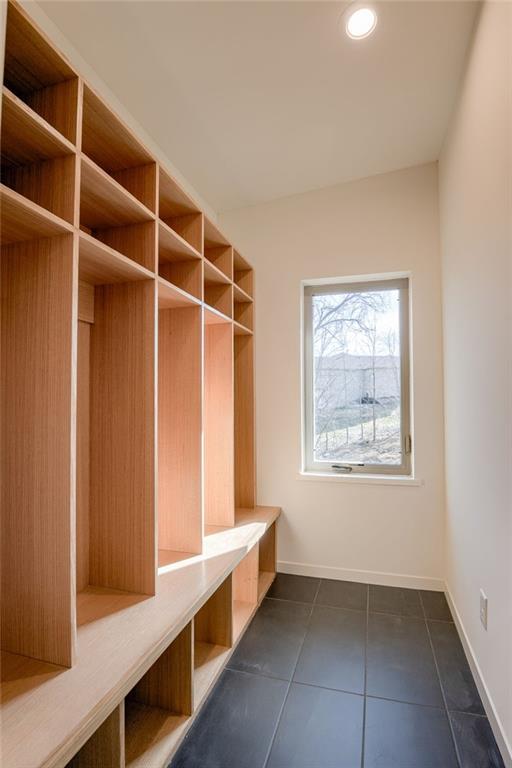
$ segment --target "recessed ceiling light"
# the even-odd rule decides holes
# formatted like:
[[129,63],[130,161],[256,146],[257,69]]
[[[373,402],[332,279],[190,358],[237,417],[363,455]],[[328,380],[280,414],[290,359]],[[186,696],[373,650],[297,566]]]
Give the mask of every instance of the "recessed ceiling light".
[[375,29],[377,22],[377,13],[372,7],[364,5],[360,3],[352,3],[342,15],[346,34],[353,39],[363,39],[369,36]]

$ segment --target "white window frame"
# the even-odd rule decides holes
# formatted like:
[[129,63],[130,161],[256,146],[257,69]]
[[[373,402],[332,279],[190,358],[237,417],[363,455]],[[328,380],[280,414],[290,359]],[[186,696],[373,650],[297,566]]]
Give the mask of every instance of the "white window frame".
[[[380,476],[412,476],[411,403],[410,368],[410,332],[409,328],[410,306],[410,282],[408,277],[394,276],[364,279],[358,278],[345,281],[344,279],[306,282],[302,284],[303,320],[302,347],[303,369],[303,388],[302,472],[307,473],[355,476],[365,475]],[[376,290],[399,290],[401,381],[401,464],[361,464],[354,462],[315,461],[313,447],[314,422],[313,391],[312,299],[314,295]]]

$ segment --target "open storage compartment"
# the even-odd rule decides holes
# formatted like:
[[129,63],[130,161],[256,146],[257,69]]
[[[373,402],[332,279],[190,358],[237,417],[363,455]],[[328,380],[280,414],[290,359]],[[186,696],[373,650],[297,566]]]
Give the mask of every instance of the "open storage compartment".
[[159,657],[128,695],[125,702],[126,766],[131,768],[153,766],[163,766],[167,764],[186,726],[194,707],[193,673],[193,626],[190,622]]
[[4,87],[2,92],[1,151],[1,178],[4,185],[46,210],[72,224],[76,223],[77,204],[76,193],[76,151],[72,143],[10,91]]
[[252,335],[237,335],[235,327],[234,342],[234,410],[235,502],[235,508],[252,508],[255,504],[255,436],[254,413],[254,341]]
[[125,725],[124,702],[123,700],[97,729],[74,757],[67,763],[66,768],[93,768],[97,766],[103,768],[125,768]]
[[192,200],[180,187],[172,177],[160,167],[159,184],[159,245],[158,250],[159,274],[168,281],[201,301],[203,297],[202,266],[203,234],[203,215]]
[[[77,591],[88,593],[88,585],[150,595],[155,593],[156,558],[155,545],[155,360],[156,306],[155,281],[147,270],[109,250],[106,259],[102,259],[102,245],[80,234],[80,274],[78,319],[77,456]],[[79,624],[81,602],[79,593],[78,616]]]
[[228,658],[233,641],[232,620],[232,581],[230,575],[217,589],[206,602],[194,617],[194,706],[198,707],[202,703]]
[[231,323],[211,311],[204,309],[204,489],[205,497],[204,510],[206,526],[232,526],[234,522],[234,431],[233,408],[233,335]]
[[133,196],[146,208],[155,214],[157,203],[157,165],[149,152],[124,124],[88,85],[84,85],[83,94],[82,152],[100,168]]
[[43,34],[36,30],[20,6],[9,3],[7,10],[4,74],[4,84],[10,92],[21,100],[43,120],[38,122],[48,123],[69,142],[76,144],[77,136],[79,83],[78,76],[65,59],[59,55]]
[[80,206],[80,228],[88,234],[153,272],[156,268],[156,224],[153,214],[131,194],[86,157],[82,156],[81,165]]
[[176,291],[159,282],[158,383],[158,533],[159,565],[164,566],[190,555],[202,553],[202,513],[202,307],[189,301]]
[[276,574],[276,523],[274,522],[267,530],[259,541],[258,587],[258,601],[261,601],[273,582]]
[[249,551],[245,557],[233,571],[232,575],[233,605],[233,640],[235,643],[246,627],[257,607],[258,601],[258,542]]
[[[74,288],[77,271],[77,258],[74,234],[64,234],[56,237],[3,244],[1,251],[1,477],[2,650],[69,667],[73,664],[75,642],[73,578],[74,498],[72,439],[74,435],[74,378],[73,365],[77,343],[72,321],[76,310]],[[8,223],[4,228],[6,210],[2,207],[2,238],[16,240],[17,228]],[[24,220],[16,219],[22,231]],[[37,219],[32,222],[37,232]]]
[[234,250],[233,260],[234,268],[234,282],[237,287],[247,295],[252,298],[253,296],[253,270],[250,264],[242,257],[238,251]]

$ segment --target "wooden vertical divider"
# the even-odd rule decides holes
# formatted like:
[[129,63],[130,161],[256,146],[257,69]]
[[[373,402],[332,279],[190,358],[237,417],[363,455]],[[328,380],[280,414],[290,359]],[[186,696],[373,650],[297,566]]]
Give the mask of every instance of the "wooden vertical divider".
[[253,337],[249,335],[234,335],[234,408],[235,504],[235,508],[252,508],[255,504],[255,457],[254,392],[254,344]]
[[90,411],[90,498],[89,502],[90,540],[89,566],[91,584],[147,594],[155,594],[156,563],[155,520],[155,412],[156,293],[154,280],[140,280],[134,282],[95,286],[94,324],[91,328],[90,353]]
[[200,305],[180,308],[159,309],[158,410],[158,549],[201,554],[203,529],[202,510],[202,394],[201,387],[202,365],[202,311]]
[[72,666],[75,646],[75,517],[75,439],[77,270],[78,260],[76,235],[71,234],[49,239],[22,242],[3,247],[1,258],[1,372],[2,536],[2,647],[6,650],[65,666]]
[[232,526],[234,522],[234,477],[233,376],[233,336],[231,323],[209,323],[210,313],[205,310],[204,341],[204,449],[205,525]]
[[66,768],[125,768],[125,739],[124,730],[125,724],[124,699],[104,721],[67,765]]

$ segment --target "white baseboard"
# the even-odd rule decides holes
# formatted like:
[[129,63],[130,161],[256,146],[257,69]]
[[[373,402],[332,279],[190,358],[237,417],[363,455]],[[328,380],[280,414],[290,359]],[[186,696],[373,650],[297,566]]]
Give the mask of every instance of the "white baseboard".
[[352,581],[387,586],[444,591],[445,585],[443,579],[432,577],[359,570],[284,561],[278,561],[277,566],[278,572],[323,578]]
[[508,741],[503,726],[495,708],[491,695],[485,682],[479,665],[477,661],[460,616],[447,585],[445,592],[450,609],[462,643],[486,713],[505,764],[506,768],[512,768],[512,747]]

